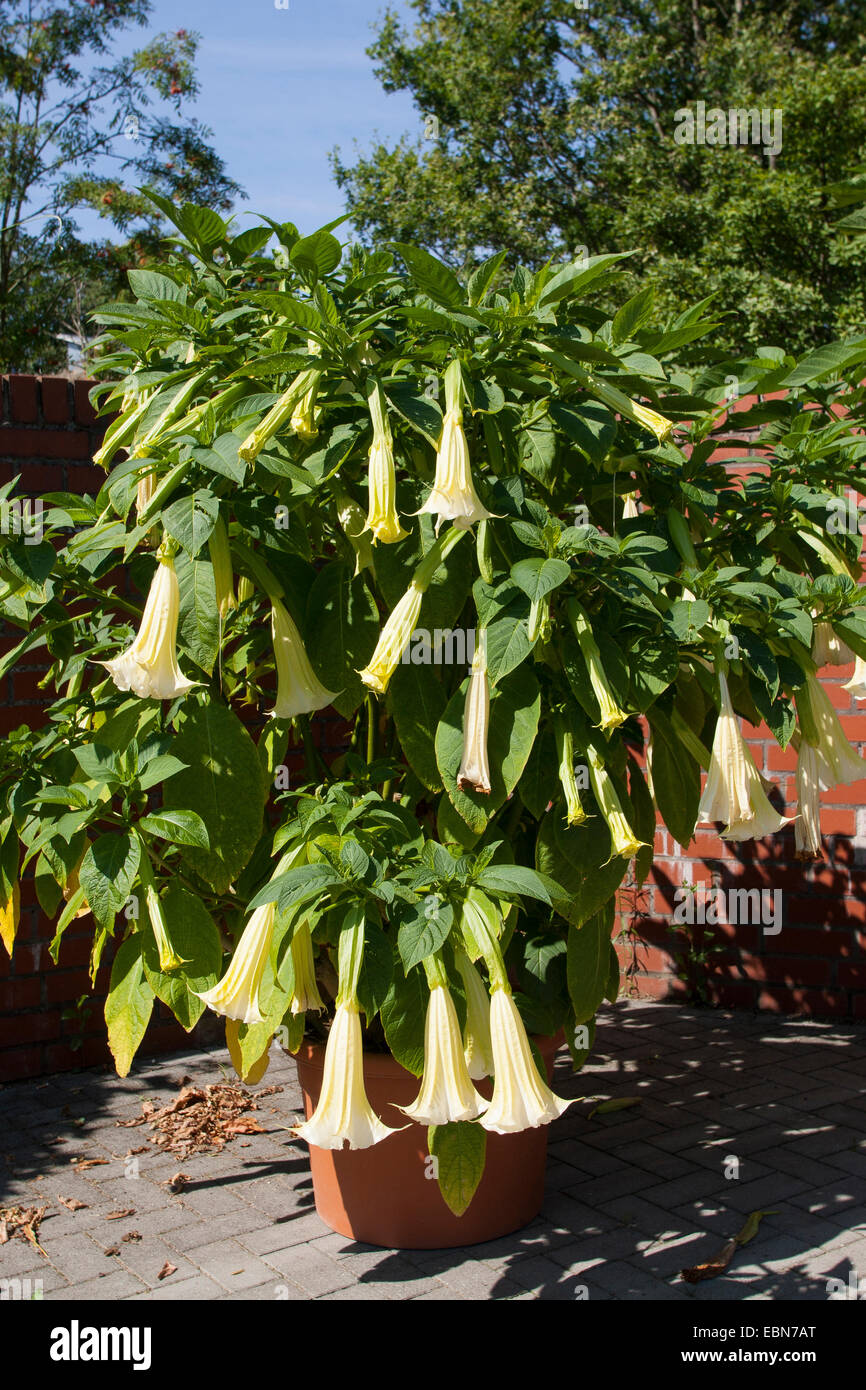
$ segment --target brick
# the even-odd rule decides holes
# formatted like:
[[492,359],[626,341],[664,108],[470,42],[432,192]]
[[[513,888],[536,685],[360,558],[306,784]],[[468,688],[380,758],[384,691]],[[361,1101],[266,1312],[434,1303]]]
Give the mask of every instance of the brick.
[[[89,392],[93,383],[88,380],[79,379],[73,382],[75,420],[79,425],[90,426],[96,419],[96,415],[89,398]],[[105,427],[113,417],[105,417]]]
[[41,983],[39,979],[17,979],[0,983],[0,1009],[7,1011],[13,1011],[33,1008],[39,1006],[41,997]]
[[36,378],[32,376],[13,374],[8,378],[11,410],[11,418],[18,423],[35,424],[38,420],[38,403]]
[[41,378],[41,393],[43,417],[47,424],[58,425],[67,425],[70,419],[69,394],[69,383],[67,379],[62,377],[46,377]]

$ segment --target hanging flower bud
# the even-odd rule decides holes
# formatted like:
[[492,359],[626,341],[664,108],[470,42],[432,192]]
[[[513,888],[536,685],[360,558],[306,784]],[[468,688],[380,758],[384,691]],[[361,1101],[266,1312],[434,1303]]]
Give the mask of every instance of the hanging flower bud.
[[239,447],[238,452],[239,458],[247,463],[253,463],[267,442],[281,430],[287,423],[292,422],[296,410],[311,390],[317,391],[321,372],[314,369],[308,369],[298,374],[290,385],[268,412],[262,421],[247,437]]
[[628,719],[628,714],[620,707],[612,692],[602,663],[600,651],[593,635],[590,620],[575,600],[568,600],[566,607],[567,616],[577,639],[588,671],[591,686],[599,705],[601,717],[598,726],[606,736]]
[[485,509],[476,492],[472,478],[468,446],[464,429],[461,401],[463,388],[460,363],[455,359],[449,364],[444,377],[446,405],[442,432],[437,452],[435,476],[432,491],[418,514],[433,514],[437,516],[436,526],[437,534],[443,520],[452,520],[459,528],[470,528],[473,523],[494,516]]
[[316,438],[319,432],[317,427],[315,405],[322,374],[320,370],[310,369],[303,374],[306,378],[304,393],[294,407],[290,420],[290,426],[297,436],[306,442]]
[[164,550],[159,553],[157,568],[150,586],[138,634],[129,648],[114,659],[100,663],[106,667],[119,691],[131,691],[143,698],[170,699],[184,695],[198,683],[184,677],[177,666],[176,641],[180,605],[179,588],[173,560]]
[[290,946],[294,971],[294,983],[290,1009],[293,1015],[310,1011],[321,1012],[325,1007],[320,997],[316,979],[311,930],[306,920],[296,928]]
[[438,538],[417,568],[407,589],[386,621],[369,664],[358,673],[364,685],[380,694],[385,694],[392,675],[418,623],[423,596],[433,576],[450,551],[465,532],[453,526],[443,537]]
[[731,701],[726,676],[719,672],[721,706],[716,726],[709,770],[699,809],[698,820],[705,822],[726,822],[721,838],[733,840],[758,839],[777,832],[790,821],[773,809],[765,792],[762,779],[742,735],[739,722]]
[[490,794],[491,786],[487,744],[488,738],[490,701],[484,639],[486,635],[483,631],[474,654],[464,708],[462,760],[457,775],[457,785],[461,790],[471,789],[478,793]]
[[366,568],[375,573],[372,545],[367,529],[367,523],[364,513],[358,504],[346,493],[337,496],[337,509],[339,522],[355,553],[355,564],[354,577]]
[[209,553],[213,571],[217,609],[223,621],[237,606],[234,591],[233,572],[227,530],[222,518],[218,518],[208,541]]
[[240,607],[251,600],[255,591],[253,581],[248,577],[243,575],[238,578],[237,595],[237,602]]
[[557,720],[554,729],[557,747],[559,779],[565,796],[566,804],[566,820],[568,825],[578,825],[586,820],[586,813],[581,803],[580,795],[575,774],[574,757],[574,743],[573,734],[565,728],[562,720]]
[[619,856],[630,860],[646,843],[638,840],[623,810],[613,781],[594,748],[590,745],[587,749],[588,769],[593,792],[609,829],[612,847],[611,858]]
[[441,965],[434,960],[432,967],[431,987],[425,1023],[424,1065],[421,1087],[417,1099],[409,1107],[399,1107],[408,1118],[424,1125],[438,1125],[473,1120],[488,1106],[472,1084],[464,1055],[464,1047],[456,1012]]
[[478,1122],[487,1130],[502,1134],[517,1132],[547,1124],[561,1115],[572,1102],[556,1096],[540,1075],[533,1058],[526,1030],[510,990],[504,986],[494,987],[491,998],[490,1019],[494,1074],[494,1087],[491,1103]]
[[373,425],[373,437],[368,462],[368,495],[369,501],[366,528],[372,532],[374,545],[377,541],[387,544],[398,542],[408,536],[400,524],[396,508],[396,475],[392,438],[382,388],[377,382],[370,391],[368,404]]
[[325,708],[336,698],[336,692],[327,691],[315,676],[298,629],[284,605],[278,599],[272,599],[272,631],[274,655],[278,680],[278,687],[273,716],[282,719],[289,719]]
[[819,760],[817,749],[804,738],[801,739],[796,776],[798,813],[794,822],[796,855],[800,859],[821,859],[820,794]]
[[145,889],[145,898],[148,916],[157,944],[159,955],[159,968],[162,973],[169,973],[187,962],[177,954],[170,940],[161,901],[153,884],[148,882]]
[[138,479],[136,493],[136,516],[141,517],[153,495],[157,484],[157,474],[153,471],[146,471],[141,474]]
[[455,952],[455,961],[464,986],[467,1012],[463,1038],[465,1060],[470,1078],[479,1080],[493,1074],[493,1060],[490,1030],[490,1003],[488,993],[479,972],[462,949]]

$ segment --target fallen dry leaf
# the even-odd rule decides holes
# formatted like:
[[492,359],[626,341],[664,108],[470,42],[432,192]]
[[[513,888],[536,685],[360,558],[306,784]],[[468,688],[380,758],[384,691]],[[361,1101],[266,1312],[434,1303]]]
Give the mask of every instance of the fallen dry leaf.
[[140,1241],[142,1239],[141,1234],[137,1231],[133,1230],[128,1232],[121,1237],[121,1241],[124,1243]]
[[234,1135],[258,1133],[264,1133],[267,1131],[253,1119],[240,1119],[229,1122],[225,1127],[224,1133]]
[[176,1271],[177,1267],[172,1264],[167,1260],[157,1275],[158,1280],[162,1280],[168,1277]]
[[114,1246],[105,1249],[103,1253],[107,1256],[120,1256],[120,1250],[118,1246]]
[[757,1233],[763,1216],[777,1214],[774,1212],[756,1211],[749,1214],[744,1225],[736,1236],[727,1242],[715,1258],[703,1264],[681,1270],[681,1277],[684,1281],[692,1284],[715,1277],[725,1271],[729,1266],[738,1247],[749,1243]]
[[33,1207],[26,1208],[14,1207],[0,1209],[0,1245],[7,1243],[16,1235],[26,1240],[45,1257],[46,1252],[42,1249],[38,1239],[39,1226],[45,1215],[47,1207],[43,1205],[39,1208]]
[[129,1208],[127,1209],[120,1209],[106,1214],[105,1219],[110,1221],[113,1220],[125,1219],[137,1213],[135,1208]]
[[169,1179],[159,1184],[170,1188],[172,1192],[176,1192],[182,1190],[190,1180],[189,1176],[183,1173],[179,1172]]
[[71,1160],[72,1166],[77,1170],[83,1170],[91,1168],[95,1166],[100,1166],[107,1165],[109,1160],[101,1158],[95,1159],[75,1159]]
[[87,1209],[89,1205],[75,1198],[65,1198],[58,1195],[57,1199],[60,1204],[69,1210],[74,1212],[81,1209]]
[[194,1154],[217,1151],[238,1135],[267,1132],[255,1121],[245,1113],[259,1108],[257,1101],[264,1096],[280,1092],[283,1087],[273,1086],[260,1090],[255,1095],[237,1083],[216,1083],[201,1087],[185,1085],[178,1096],[160,1109],[155,1109],[150,1102],[143,1102],[141,1122],[148,1121],[154,1133],[151,1142],[182,1159]]

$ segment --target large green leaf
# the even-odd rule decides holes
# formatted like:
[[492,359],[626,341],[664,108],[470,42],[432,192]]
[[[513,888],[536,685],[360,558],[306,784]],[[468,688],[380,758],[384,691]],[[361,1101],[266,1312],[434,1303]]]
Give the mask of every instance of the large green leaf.
[[460,791],[457,785],[457,776],[462,758],[463,740],[463,719],[466,683],[452,697],[437,728],[435,742],[438,767],[447,793],[457,811],[473,830],[482,834],[488,820],[514,790],[525,767],[537,732],[541,701],[538,684],[531,670],[525,664],[506,677],[491,695],[488,757],[491,775],[491,794]]
[[168,974],[160,971],[158,946],[152,931],[144,927],[142,933],[144,970],[148,983],[156,996],[167,1006],[188,1033],[204,1012],[207,1005],[197,995],[215,986],[220,976],[223,952],[219,932],[210,915],[199,898],[178,883],[171,883],[161,898],[169,938],[176,953],[185,962],[181,968]]
[[424,1044],[425,1022],[429,993],[423,970],[416,968],[405,979],[399,969],[395,974],[389,993],[381,1007],[381,1019],[388,1047],[397,1061],[415,1076],[421,1076],[424,1064]]
[[687,847],[694,834],[700,800],[701,776],[699,765],[686,750],[667,717],[655,707],[648,713],[652,734],[652,782],[656,803],[666,825],[680,846]]
[[186,766],[163,786],[164,809],[196,811],[207,829],[210,846],[207,850],[191,846],[184,850],[184,858],[200,877],[221,893],[226,891],[250,858],[260,836],[267,787],[254,743],[236,716],[226,706],[213,702],[186,710],[179,734],[173,740],[172,751]]
[[202,489],[193,494],[179,499],[162,512],[162,522],[165,529],[183,548],[191,558],[195,558],[208,539],[215,526],[219,513],[219,500],[210,491]]
[[375,648],[379,630],[379,617],[375,602],[362,576],[353,577],[350,567],[339,560],[323,567],[313,583],[308,596],[306,613],[307,651],[316,673],[327,689],[338,693],[333,705],[345,716],[350,715],[361,702],[365,692],[357,672],[365,667]]
[[437,1160],[438,1184],[443,1199],[452,1212],[459,1217],[466,1211],[474,1196],[484,1172],[486,1152],[486,1133],[480,1124],[469,1122],[457,1122],[428,1128],[428,1152]]
[[114,1058],[118,1076],[125,1077],[128,1073],[133,1059],[146,1031],[153,1007],[154,994],[145,976],[142,958],[142,936],[136,932],[120,945],[114,958],[104,1012],[110,1049]]
[[127,901],[140,862],[140,847],[138,839],[127,833],[108,833],[101,836],[87,849],[79,871],[79,881],[94,916],[100,925],[108,926]]
[[415,773],[429,790],[437,791],[443,788],[435,754],[435,732],[447,704],[445,692],[436,672],[430,666],[400,662],[390,682],[389,697],[401,747]]
[[212,563],[203,559],[190,560],[184,551],[179,551],[175,559],[180,595],[180,607],[178,636],[181,647],[186,649],[194,662],[210,675],[213,670],[219,648],[220,625]]
[[571,927],[568,934],[567,951],[567,975],[569,995],[574,1009],[575,1023],[580,1024],[592,1019],[606,995],[611,979],[611,935],[614,913],[614,904],[612,899],[608,905],[586,920],[580,928]]
[[623,879],[628,863],[619,856],[611,856],[611,839],[606,823],[599,814],[590,815],[581,825],[568,826],[561,811],[556,807],[542,819],[536,847],[536,867],[563,887],[567,896],[554,902],[557,912],[578,928],[613,895]]
[[398,948],[406,974],[428,956],[439,949],[450,933],[454,918],[453,909],[449,903],[432,893],[417,902],[406,905],[399,915]]

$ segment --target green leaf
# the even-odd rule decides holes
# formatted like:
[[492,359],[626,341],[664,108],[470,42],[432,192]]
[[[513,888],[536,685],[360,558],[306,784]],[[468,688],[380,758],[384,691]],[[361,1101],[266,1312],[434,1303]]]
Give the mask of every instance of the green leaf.
[[168,1006],[185,1031],[189,1032],[204,1012],[207,1006],[197,995],[215,986],[221,974],[223,951],[218,929],[200,899],[180,884],[170,883],[161,900],[169,938],[177,954],[184,962],[182,968],[167,974],[160,971],[158,946],[152,931],[145,929],[141,932],[144,970],[149,985],[156,997]]
[[486,1152],[486,1133],[481,1125],[465,1121],[430,1127],[428,1131],[429,1152],[437,1161],[439,1190],[446,1204],[457,1217],[462,1216],[471,1203],[484,1172]]
[[670,722],[660,709],[654,707],[648,715],[652,733],[652,780],[656,803],[665,824],[680,846],[687,847],[693,837],[699,808],[701,787],[701,774],[699,766],[683,746]]
[[520,797],[533,818],[540,821],[550,802],[555,799],[558,788],[558,760],[555,740],[552,730],[548,727],[543,729],[536,739],[524,772],[518,784]]
[[400,662],[390,682],[389,697],[400,745],[414,772],[429,790],[437,791],[442,788],[435,752],[435,732],[447,704],[446,696],[441,682],[429,666]]
[[571,571],[570,565],[563,560],[535,557],[519,561],[511,568],[511,578],[533,602],[538,602],[564,583],[569,578]]
[[553,903],[554,897],[561,896],[561,891],[557,893],[557,886],[547,882],[544,876],[530,868],[522,865],[497,864],[489,866],[479,874],[476,880],[478,886],[493,896],[503,895],[508,896],[519,895],[528,896],[549,905]]
[[387,1044],[396,1061],[415,1076],[421,1076],[424,1064],[424,1044],[425,1022],[429,993],[423,970],[415,969],[405,979],[397,971],[387,997],[381,1007],[381,1018]]
[[654,287],[650,285],[640,291],[618,310],[613,320],[611,331],[612,340],[616,345],[631,340],[635,332],[651,317],[654,303],[655,293]]
[[546,285],[539,298],[539,307],[552,305],[567,297],[573,296],[588,286],[618,261],[632,254],[631,252],[598,255],[580,259],[564,267]]
[[193,810],[202,820],[208,832],[210,849],[188,846],[184,858],[198,875],[219,892],[225,893],[249,860],[261,834],[263,810],[268,790],[254,743],[234,713],[222,704],[214,702],[185,709],[181,728],[172,745],[172,750],[185,765],[163,788],[163,810]]
[[619,995],[620,979],[620,965],[615,946],[611,940],[610,947],[610,958],[609,971],[604,998],[612,1004],[616,1003]]
[[399,913],[398,948],[406,974],[428,956],[439,949],[449,935],[455,917],[450,903],[432,893],[415,903],[402,905]]
[[369,1023],[385,1002],[394,977],[394,953],[392,943],[384,930],[369,915],[366,922],[364,948],[357,989],[359,1003]]
[[357,673],[366,666],[375,648],[379,631],[379,616],[375,601],[362,576],[353,577],[350,567],[341,561],[334,561],[323,568],[315,578],[308,596],[306,613],[307,651],[317,675],[327,689],[338,694],[333,705],[347,718],[363,700],[364,689]]
[[199,847],[205,849],[209,848],[208,832],[204,823],[198,814],[190,810],[178,810],[155,811],[141,819],[138,824],[141,830],[167,840],[173,844]]
[[463,305],[465,301],[464,291],[457,278],[449,268],[429,253],[416,246],[400,243],[391,243],[388,249],[395,250],[400,256],[416,284],[435,302],[446,308],[457,308]]
[[301,270],[320,276],[330,274],[340,263],[342,256],[342,247],[337,238],[325,231],[319,231],[295,242],[290,252],[290,258],[293,264]]
[[488,676],[494,686],[520,665],[533,650],[533,643],[529,641],[528,630],[529,608],[524,594],[508,603],[486,627],[486,649]]
[[563,887],[566,897],[555,900],[556,911],[574,926],[579,927],[613,896],[623,879],[628,866],[625,860],[618,856],[611,857],[610,833],[602,816],[598,814],[590,815],[581,825],[567,826],[560,810],[555,808],[542,819],[536,846],[536,865],[538,870]]
[[162,512],[162,523],[165,529],[184,549],[191,558],[195,558],[212,533],[219,514],[219,499],[210,491],[202,489],[173,503]]
[[115,916],[128,900],[140,860],[140,848],[138,840],[127,833],[108,833],[101,836],[87,849],[79,871],[79,880],[95,918],[100,925],[111,926]]
[[104,1012],[110,1049],[114,1058],[118,1076],[125,1077],[129,1072],[132,1061],[145,1033],[152,1013],[154,994],[145,976],[141,951],[142,937],[136,932],[120,945],[114,958]]
[[192,660],[208,674],[212,673],[219,649],[220,627],[212,563],[208,560],[190,560],[184,551],[179,551],[175,559],[180,595],[180,605],[178,635],[180,645],[188,652]]
[[579,928],[571,927],[568,934],[567,949],[567,972],[568,988],[577,1025],[592,1019],[606,996],[611,974],[610,952],[614,910],[612,898],[608,905],[588,919]]
[[617,433],[616,417],[601,404],[586,402],[575,408],[555,401],[550,407],[550,415],[553,420],[587,457],[592,462],[599,465],[603,462],[615,441]]

